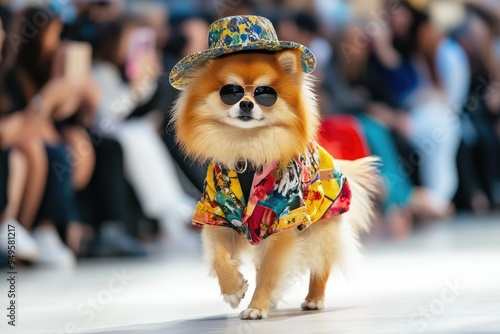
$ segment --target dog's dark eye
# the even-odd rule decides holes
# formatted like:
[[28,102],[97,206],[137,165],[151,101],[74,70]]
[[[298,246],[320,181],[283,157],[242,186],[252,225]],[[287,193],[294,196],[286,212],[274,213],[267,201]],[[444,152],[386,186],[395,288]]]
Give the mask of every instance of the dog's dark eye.
[[260,86],[255,89],[254,93],[254,97],[257,102],[261,105],[265,107],[269,107],[273,106],[276,102],[278,97],[276,90],[271,87],[267,86]]
[[221,99],[224,104],[229,105],[234,105],[244,97],[244,88],[238,85],[225,85],[219,90],[219,94]]

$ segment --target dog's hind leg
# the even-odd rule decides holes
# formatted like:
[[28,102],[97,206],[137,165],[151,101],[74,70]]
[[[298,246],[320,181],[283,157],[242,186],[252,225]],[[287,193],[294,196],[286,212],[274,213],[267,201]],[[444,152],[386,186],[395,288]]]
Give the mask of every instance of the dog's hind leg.
[[325,291],[327,282],[329,277],[332,265],[331,261],[325,259],[324,264],[321,269],[312,270],[310,275],[309,292],[301,306],[302,310],[320,310],[324,308]]
[[310,270],[310,278],[309,291],[304,301],[301,305],[302,310],[320,310],[324,308],[325,290],[330,273],[333,266],[339,266],[344,270],[347,263],[356,258],[358,253],[358,245],[351,227],[345,217],[340,216],[316,222],[301,234],[305,242],[305,249],[304,256],[307,266]]
[[232,308],[236,308],[244,297],[248,287],[247,281],[243,278],[242,274],[237,270],[240,263],[239,256],[242,250],[247,246],[248,242],[235,231],[229,228],[213,226],[203,226],[202,237],[204,247],[206,260],[211,264],[213,272],[218,279],[222,295],[224,299]]

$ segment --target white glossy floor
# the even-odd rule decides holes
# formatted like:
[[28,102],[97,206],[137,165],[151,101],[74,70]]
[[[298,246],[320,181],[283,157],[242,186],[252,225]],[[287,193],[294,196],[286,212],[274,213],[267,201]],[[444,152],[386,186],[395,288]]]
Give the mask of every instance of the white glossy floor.
[[[19,275],[18,288],[18,326],[14,329],[8,327],[5,315],[1,315],[0,333],[7,333],[190,333],[236,333],[240,334],[281,333],[500,333],[500,215],[479,218],[462,217],[451,223],[443,223],[421,232],[403,243],[373,241],[364,249],[365,259],[357,272],[347,279],[337,276],[332,278],[329,283],[325,310],[318,312],[301,312],[298,307],[306,293],[306,280],[302,281],[286,297],[269,319],[258,321],[241,321],[236,317],[249,300],[250,292],[238,310],[232,310],[222,302],[215,280],[208,277],[206,267],[195,257],[136,260],[107,260],[84,262],[74,271],[23,270]],[[5,310],[7,289],[3,278],[0,288],[1,300],[5,300],[0,309]]]

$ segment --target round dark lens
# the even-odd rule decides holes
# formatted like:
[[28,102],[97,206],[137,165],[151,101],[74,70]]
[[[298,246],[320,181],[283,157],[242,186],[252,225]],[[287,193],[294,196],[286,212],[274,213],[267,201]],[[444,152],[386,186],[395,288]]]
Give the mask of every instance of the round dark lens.
[[227,105],[233,105],[235,104],[243,98],[245,93],[243,87],[236,85],[224,85],[219,91],[220,97],[223,103]]
[[257,102],[261,105],[265,107],[270,107],[274,105],[276,103],[278,96],[277,92],[272,87],[264,86],[260,86],[255,89],[254,93],[254,97]]

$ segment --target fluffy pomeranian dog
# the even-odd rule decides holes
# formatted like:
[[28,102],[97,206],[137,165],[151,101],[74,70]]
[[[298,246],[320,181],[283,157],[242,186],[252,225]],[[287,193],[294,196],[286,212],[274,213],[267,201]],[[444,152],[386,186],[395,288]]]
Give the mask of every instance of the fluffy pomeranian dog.
[[[287,280],[294,276],[297,268],[306,269],[310,274],[309,292],[301,306],[303,310],[318,310],[324,307],[325,289],[332,267],[349,262],[358,249],[358,232],[368,230],[373,213],[372,198],[377,190],[377,159],[372,157],[350,162],[335,160],[315,143],[320,118],[311,79],[302,69],[299,50],[288,49],[277,52],[237,52],[205,61],[189,73],[189,83],[181,93],[173,109],[173,121],[178,141],[186,154],[203,162],[210,162],[204,193],[193,218],[194,224],[203,225],[202,238],[206,258],[218,280],[223,298],[231,307],[236,308],[244,297],[248,287],[247,281],[239,271],[242,255],[250,252],[254,260],[257,274],[255,291],[247,309],[240,313],[240,319],[267,319],[270,309],[290,284]],[[330,191],[338,197],[331,198]]]

